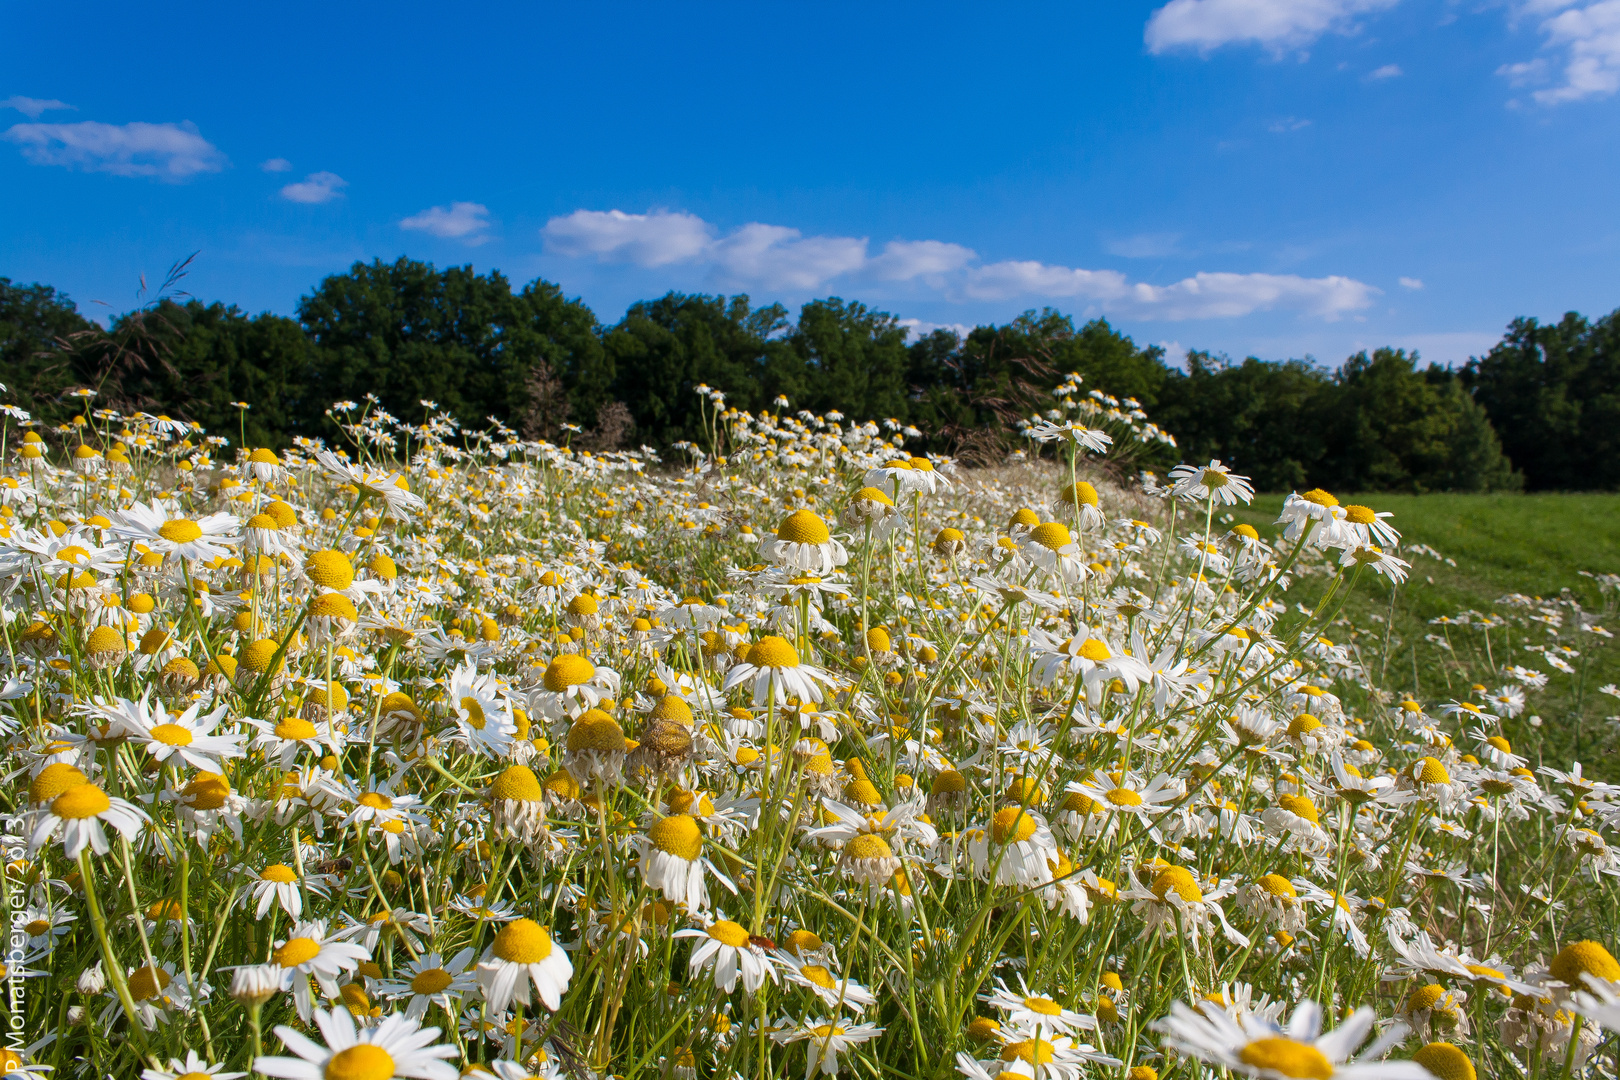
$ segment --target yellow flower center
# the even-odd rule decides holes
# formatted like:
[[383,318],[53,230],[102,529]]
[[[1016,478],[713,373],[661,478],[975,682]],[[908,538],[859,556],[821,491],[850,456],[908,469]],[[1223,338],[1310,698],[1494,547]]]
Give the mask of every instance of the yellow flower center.
[[623,731],[612,717],[598,709],[591,709],[579,717],[569,728],[567,748],[570,752],[579,753],[592,750],[612,753],[626,751],[627,744]]
[[1267,1037],[1248,1043],[1238,1054],[1240,1061],[1256,1068],[1272,1071],[1299,1080],[1330,1080],[1334,1073],[1333,1065],[1323,1053],[1311,1045],[1283,1037]]
[[460,703],[461,709],[466,715],[466,722],[476,730],[482,730],[486,724],[486,718],[484,710],[478,699],[472,696],[463,696]]
[[297,880],[295,872],[284,864],[277,864],[268,865],[260,874],[260,879],[281,884],[290,884]]
[[1431,756],[1423,759],[1417,778],[1421,782],[1427,784],[1449,784],[1451,779],[1447,768],[1437,759]]
[[1117,787],[1107,792],[1107,801],[1115,806],[1126,807],[1132,807],[1142,805],[1144,801],[1139,793],[1122,787]]
[[1424,1046],[1413,1054],[1412,1060],[1423,1067],[1440,1080],[1476,1080],[1476,1071],[1468,1057],[1455,1045],[1445,1042],[1436,1042]]
[[769,635],[762,638],[750,647],[747,657],[748,663],[760,668],[785,669],[799,667],[800,659],[794,647],[787,641],[781,637]]
[[830,543],[830,532],[824,520],[810,510],[800,509],[791,514],[781,522],[776,532],[778,539],[795,543],[817,545]]
[[1283,809],[1314,824],[1320,824],[1317,808],[1309,797],[1287,794],[1278,797],[1278,804]]
[[1274,896],[1288,898],[1297,898],[1297,891],[1289,880],[1275,873],[1268,873],[1258,878],[1256,883],[1268,893]]
[[317,731],[311,722],[299,716],[288,716],[279,721],[273,730],[276,735],[286,740],[311,740],[317,737]]
[[819,965],[807,965],[800,969],[800,974],[815,985],[824,989],[834,989],[837,985],[826,967]]
[[1595,941],[1586,940],[1571,944],[1558,953],[1550,965],[1550,969],[1555,978],[1573,987],[1583,987],[1582,975],[1589,975],[1611,982],[1620,981],[1620,964],[1603,945]]
[[855,836],[849,841],[845,849],[845,857],[854,860],[886,859],[892,857],[892,849],[884,838],[871,832]]
[[1060,522],[1047,522],[1035,526],[1030,533],[1030,538],[1038,544],[1050,550],[1057,551],[1072,544],[1072,537],[1066,526]]
[[53,800],[51,810],[55,816],[65,819],[85,819],[98,816],[110,808],[110,799],[97,785],[82,783],[67,790]]
[[667,816],[654,823],[648,830],[648,839],[656,849],[689,862],[695,861],[701,855],[703,843],[702,837],[694,817],[679,813]]
[[70,789],[89,782],[85,773],[76,767],[66,763],[59,762],[48,765],[30,782],[29,797],[32,802],[40,803],[54,800],[57,796]]
[[1024,1004],[1026,1009],[1041,1015],[1050,1016],[1057,1016],[1062,1014],[1062,1007],[1050,999],[1042,997],[1025,997]]
[[1323,726],[1319,719],[1308,713],[1300,713],[1290,723],[1287,734],[1291,737],[1297,737],[1315,730]]
[[151,737],[156,741],[171,746],[188,746],[194,741],[194,735],[190,730],[182,726],[171,723],[165,723],[154,726],[151,730]]
[[391,798],[378,792],[368,791],[361,795],[358,801],[359,805],[378,810],[390,810],[393,804]]
[[996,812],[992,825],[992,835],[997,844],[1025,841],[1033,835],[1037,827],[1034,819],[1028,812],[1017,806],[1007,806]]
[[1366,525],[1376,523],[1378,519],[1375,512],[1366,506],[1350,504],[1345,507],[1347,520],[1353,523]]
[[272,960],[284,968],[294,968],[310,960],[319,954],[321,946],[315,939],[305,937],[290,938],[284,945],[272,951]]
[[1445,988],[1437,984],[1429,984],[1413,990],[1406,1003],[1406,1012],[1413,1013],[1424,1011],[1438,1012],[1453,1017],[1455,1013]]
[[555,659],[549,664],[543,677],[543,684],[548,691],[561,692],[572,686],[583,684],[590,680],[595,674],[594,665],[588,660],[576,654],[563,654]]
[[198,524],[188,519],[176,519],[167,522],[158,529],[159,535],[164,539],[179,544],[189,543],[197,540],[203,535],[202,530]]
[[395,1062],[389,1053],[380,1047],[369,1043],[361,1043],[335,1054],[327,1061],[322,1074],[323,1080],[390,1080],[395,1074]]
[[721,919],[716,921],[707,931],[712,938],[728,946],[735,948],[742,948],[748,945],[750,936],[747,930],[739,924],[730,920]]
[[1001,1060],[1006,1061],[1021,1060],[1030,1065],[1041,1065],[1050,1064],[1054,1059],[1054,1046],[1051,1042],[1040,1039],[1029,1039],[1010,1043],[1004,1047],[1000,1055]]
[[163,968],[144,966],[128,976],[127,985],[132,997],[138,1001],[156,999],[173,979]]
[[1193,903],[1201,901],[1203,897],[1201,890],[1189,871],[1182,867],[1169,867],[1161,872],[1155,879],[1150,889],[1161,901],[1172,890],[1186,902]]
[[354,582],[355,570],[352,563],[346,554],[340,551],[328,549],[313,552],[306,558],[304,568],[306,574],[312,582],[323,588],[336,591],[346,589]]
[[1079,656],[1090,661],[1100,663],[1112,659],[1112,655],[1106,643],[1097,638],[1088,638],[1081,645],[1078,651]]
[[543,792],[539,781],[535,773],[524,765],[514,765],[507,768],[492,782],[490,790],[492,797],[499,800],[533,802],[540,801],[543,797]]
[[1095,507],[1099,505],[1098,493],[1093,485],[1085,481],[1078,481],[1064,493],[1068,501],[1077,506],[1082,505]]
[[31,937],[37,937],[47,932],[51,927],[50,921],[45,919],[35,919],[26,924],[24,928],[26,933]]
[[890,507],[894,505],[889,496],[877,488],[871,487],[864,487],[855,495],[855,501],[871,502]]
[[436,968],[423,971],[413,977],[410,984],[414,993],[424,995],[431,995],[441,992],[453,983],[453,976],[442,968]]
[[494,954],[501,959],[515,964],[534,964],[546,960],[553,952],[553,943],[549,932],[531,919],[521,918],[506,925],[497,935],[493,945]]
[[1311,489],[1303,493],[1302,497],[1304,500],[1323,507],[1335,507],[1339,505],[1339,501],[1334,496],[1322,489]]

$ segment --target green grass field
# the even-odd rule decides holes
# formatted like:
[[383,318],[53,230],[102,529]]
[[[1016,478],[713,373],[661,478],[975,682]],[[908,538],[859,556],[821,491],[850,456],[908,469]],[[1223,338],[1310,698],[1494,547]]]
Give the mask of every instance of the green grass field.
[[[1574,631],[1569,618],[1556,638],[1526,617],[1536,613],[1499,602],[1510,592],[1554,600],[1566,589],[1586,612],[1602,613],[1605,627],[1620,636],[1615,592],[1602,595],[1596,581],[1580,572],[1620,574],[1620,496],[1567,494],[1529,495],[1343,495],[1340,500],[1391,512],[1406,545],[1422,544],[1455,561],[1456,566],[1404,549],[1401,554],[1413,563],[1410,580],[1394,596],[1384,580],[1364,574],[1344,614],[1361,631],[1354,637],[1383,686],[1413,692],[1427,702],[1467,697],[1472,684],[1502,685],[1501,666],[1514,662],[1550,675],[1548,689],[1531,695],[1525,715],[1505,725],[1516,747],[1561,768],[1577,755],[1591,774],[1620,781],[1620,726],[1608,718],[1620,713],[1620,700],[1597,691],[1602,685],[1620,682],[1620,641]],[[1475,628],[1449,627],[1450,653],[1424,639],[1427,634],[1443,634],[1448,628],[1429,625],[1429,620],[1469,610],[1506,617],[1510,625],[1485,635]],[[1283,495],[1263,495],[1238,515],[1270,538]],[[1556,671],[1526,644],[1568,645],[1580,651],[1575,676]],[[1308,601],[1321,592],[1326,579],[1308,578],[1290,590],[1290,601]],[[1378,638],[1381,619],[1389,616],[1387,649]],[[1543,718],[1539,730],[1527,724],[1532,713]]]

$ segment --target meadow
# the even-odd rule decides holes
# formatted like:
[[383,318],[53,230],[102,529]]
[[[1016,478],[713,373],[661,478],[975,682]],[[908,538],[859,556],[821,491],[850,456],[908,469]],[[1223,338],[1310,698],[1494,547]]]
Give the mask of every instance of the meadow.
[[248,448],[169,417],[93,408],[49,443],[7,411],[0,504],[6,674],[0,704],[10,769],[4,899],[14,913],[3,1068],[10,1076],[230,1080],[251,1074],[295,1080],[871,1077],[989,1080],[1198,1080],[1225,1073],[1263,1080],[1410,1080],[1613,1075],[1620,1043],[1620,790],[1603,780],[1619,580],[1604,499],[1339,498],[1320,490],[1257,499],[1243,476],[1211,461],[1119,484],[1108,461],[1166,440],[1138,411],[1083,392],[1073,376],[1026,434],[1037,453],[981,470],[908,450],[904,428],[806,412],[745,413],[700,387],[704,436],[668,452],[592,452],[434,415],[404,424],[371,403],[334,405],[342,443]]

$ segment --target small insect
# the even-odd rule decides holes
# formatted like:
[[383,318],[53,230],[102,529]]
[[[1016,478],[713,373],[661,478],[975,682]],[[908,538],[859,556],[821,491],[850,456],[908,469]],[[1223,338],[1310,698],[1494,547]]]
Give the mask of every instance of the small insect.
[[768,950],[775,950],[777,947],[776,943],[770,938],[762,935],[750,935],[749,940],[750,944]]
[[327,860],[314,864],[310,869],[317,874],[333,874],[342,875],[347,873],[353,866],[352,859],[345,857],[340,857],[335,859]]

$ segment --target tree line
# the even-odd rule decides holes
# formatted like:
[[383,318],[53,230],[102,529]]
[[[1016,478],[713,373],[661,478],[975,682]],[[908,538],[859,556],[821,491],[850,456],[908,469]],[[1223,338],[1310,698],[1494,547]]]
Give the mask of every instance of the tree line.
[[728,405],[759,412],[785,396],[793,409],[904,422],[926,432],[919,448],[951,452],[971,462],[994,460],[1019,444],[1018,422],[1053,405],[1050,391],[1067,371],[1080,372],[1087,388],[1137,400],[1156,423],[1176,436],[1185,460],[1222,458],[1269,490],[1319,486],[1342,490],[1620,489],[1620,310],[1591,323],[1573,312],[1554,325],[1518,318],[1490,352],[1453,371],[1394,348],[1358,353],[1333,370],[1306,360],[1268,361],[1190,353],[1184,370],[1098,319],[1080,325],[1051,308],[959,334],[941,329],[913,341],[895,316],[835,297],[805,303],[794,318],[780,303],[755,307],[750,298],[674,293],[635,304],[612,326],[550,282],[535,280],[515,290],[503,275],[402,259],[356,264],[301,298],[294,319],[190,298],[172,288],[182,270],[150,301],[100,327],[49,286],[0,280],[0,381],[48,430],[84,408],[73,389],[94,388],[98,406],[184,416],[221,435],[242,432],[250,445],[284,446],[296,435],[331,435],[330,404],[373,395],[401,421],[421,421],[426,399],[472,427],[496,420],[526,435],[604,448],[643,443],[661,447],[702,434],[697,385],[725,391]]

